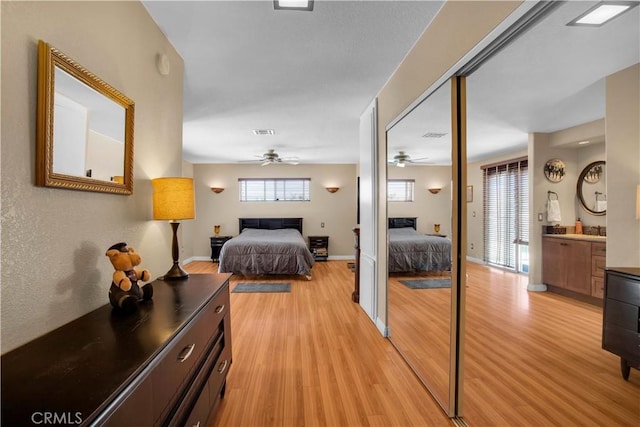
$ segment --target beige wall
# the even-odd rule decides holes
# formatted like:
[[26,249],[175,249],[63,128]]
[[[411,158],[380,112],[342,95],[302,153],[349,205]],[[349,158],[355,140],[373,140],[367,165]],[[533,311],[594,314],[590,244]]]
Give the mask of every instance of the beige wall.
[[636,65],[609,76],[606,81],[607,188],[608,203],[607,219],[607,266],[640,267],[640,220],[636,219],[634,198],[636,186],[640,183],[640,66]]
[[[2,141],[1,176],[2,218],[1,241],[1,328],[3,353],[90,311],[108,302],[108,294],[113,268],[104,254],[109,246],[119,241],[126,241],[143,255],[142,267],[149,269],[154,278],[164,273],[171,265],[171,234],[169,225],[151,220],[151,178],[181,174],[183,62],[139,2],[1,2],[2,79],[1,83]],[[134,194],[125,196],[34,187],[37,39],[50,43],[135,101],[135,147]],[[155,68],[155,54],[165,52],[171,60],[171,75],[161,76]]]
[[[434,224],[440,224],[440,233],[451,237],[451,168],[447,166],[409,166],[404,168],[388,167],[388,179],[415,179],[414,202],[388,202],[388,217],[417,217],[417,231],[421,233],[434,233]],[[428,188],[442,188],[441,193],[435,194],[429,193]]]
[[[258,165],[212,164],[194,164],[193,169],[196,188],[196,219],[193,223],[193,255],[199,258],[210,258],[211,251],[209,238],[213,235],[213,226],[217,224],[221,225],[221,235],[238,235],[238,217],[303,217],[303,236],[316,235],[329,236],[329,257],[354,258],[354,236],[351,229],[356,225],[356,164],[290,165],[272,165],[265,167]],[[311,202],[239,202],[238,178],[311,178]],[[337,186],[341,189],[332,195],[324,188],[330,186]],[[215,186],[226,188],[221,194],[214,194],[210,188]]]
[[378,234],[383,237],[378,240],[379,259],[377,275],[380,279],[378,290],[378,315],[380,323],[387,324],[387,298],[386,279],[387,271],[386,252],[386,219],[387,214],[386,197],[386,127],[452,67],[486,37],[522,3],[521,1],[476,2],[472,1],[451,1],[444,4],[441,10],[378,94],[378,148],[380,200],[378,207],[378,217],[383,219],[378,222]]

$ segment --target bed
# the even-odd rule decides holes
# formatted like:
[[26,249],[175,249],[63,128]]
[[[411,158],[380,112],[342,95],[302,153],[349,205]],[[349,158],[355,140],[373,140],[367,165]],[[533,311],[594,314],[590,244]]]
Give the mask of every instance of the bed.
[[406,218],[389,218],[389,250],[388,269],[390,273],[447,271],[451,270],[451,241],[443,237],[423,235],[416,231],[416,217]]
[[227,241],[222,248],[220,254],[218,271],[222,273],[230,273],[246,275],[253,274],[284,274],[303,275],[310,280],[314,260],[302,235],[302,218],[239,218],[239,235]]

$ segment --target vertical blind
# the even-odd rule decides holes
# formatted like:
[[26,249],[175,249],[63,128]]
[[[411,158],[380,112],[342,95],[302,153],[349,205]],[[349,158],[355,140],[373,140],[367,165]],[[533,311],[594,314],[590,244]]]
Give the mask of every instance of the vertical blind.
[[484,260],[488,263],[513,269],[517,269],[520,255],[519,245],[528,245],[529,239],[529,204],[528,161],[525,157],[497,164],[482,166],[483,178],[484,242]]

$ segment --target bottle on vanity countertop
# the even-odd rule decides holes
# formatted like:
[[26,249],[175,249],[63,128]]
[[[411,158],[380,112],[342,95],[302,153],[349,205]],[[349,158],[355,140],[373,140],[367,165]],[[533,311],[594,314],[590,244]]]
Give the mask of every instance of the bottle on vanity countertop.
[[580,219],[579,217],[576,221],[575,226],[575,233],[578,234],[583,234],[583,229],[582,224]]

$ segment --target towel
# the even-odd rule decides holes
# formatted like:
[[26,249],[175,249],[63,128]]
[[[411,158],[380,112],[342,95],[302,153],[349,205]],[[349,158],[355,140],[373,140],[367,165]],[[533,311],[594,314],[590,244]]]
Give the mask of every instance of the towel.
[[558,200],[548,200],[547,211],[547,220],[550,222],[561,222],[561,212],[559,202]]
[[595,204],[595,209],[593,209],[597,212],[601,212],[606,211],[607,207],[607,201],[602,201],[598,200]]

